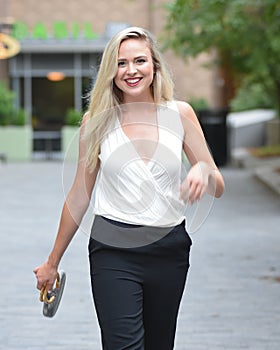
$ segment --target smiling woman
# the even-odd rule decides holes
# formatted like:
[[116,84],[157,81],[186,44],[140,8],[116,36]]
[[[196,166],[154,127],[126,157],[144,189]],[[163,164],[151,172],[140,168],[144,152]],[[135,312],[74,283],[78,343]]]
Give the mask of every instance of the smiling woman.
[[154,68],[151,52],[146,41],[137,39],[130,39],[124,41],[121,45],[119,50],[118,65],[118,69],[115,77],[114,82],[118,89],[122,91],[124,103],[128,103],[131,101],[136,102],[137,100],[143,102],[153,102],[153,96],[150,88],[153,82]]
[[[175,101],[173,95],[173,83],[159,52],[155,41],[149,32],[141,28],[131,27],[117,33],[108,43],[103,54],[96,82],[91,93],[89,109],[84,116],[80,131],[79,157],[76,176],[65,202],[55,243],[47,261],[34,270],[37,277],[37,288],[51,289],[63,254],[78,228],[89,205],[94,187],[94,218],[88,247],[92,292],[102,336],[102,346],[104,350],[128,349],[135,350],[173,350],[178,312],[189,267],[189,255],[192,242],[186,230],[185,211],[188,203],[198,202],[206,192],[220,198],[224,189],[223,179],[211,156],[197,118],[190,105],[182,101]],[[187,174],[182,177],[182,151],[187,156],[191,166]]]
[[[130,96],[122,91],[116,84],[116,80],[123,84],[118,72],[122,72],[122,66],[126,67],[127,63],[121,59],[127,60],[130,57],[124,57],[120,56],[120,50],[126,47],[126,42],[129,41],[138,47],[138,51],[140,50],[140,55],[144,55],[145,60],[152,59],[153,67],[153,78],[150,86],[146,83],[147,90],[145,98],[149,100],[151,92],[153,103],[157,104],[173,100],[173,83],[172,79],[160,52],[157,47],[157,43],[150,33],[138,27],[131,27],[116,34],[107,45],[104,52],[94,89],[92,90],[91,95],[88,115],[93,122],[87,123],[84,136],[88,144],[88,151],[86,157],[90,170],[94,169],[98,157],[99,145],[95,140],[101,140],[103,135],[111,124],[113,119],[110,114],[105,111],[110,111],[124,103],[124,98]],[[133,59],[137,58],[139,54],[131,53]],[[148,62],[143,62],[144,66],[150,64],[149,60]],[[133,70],[138,65],[133,64]],[[129,79],[136,79],[133,75]],[[142,101],[139,97],[136,101]],[[149,66],[150,73],[151,75],[151,66]],[[138,81],[129,80],[133,83]]]

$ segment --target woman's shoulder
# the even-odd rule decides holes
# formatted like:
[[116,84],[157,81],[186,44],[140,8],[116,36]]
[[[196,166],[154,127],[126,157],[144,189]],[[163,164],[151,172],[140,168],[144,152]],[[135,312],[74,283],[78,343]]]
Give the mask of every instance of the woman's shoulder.
[[194,110],[190,104],[184,101],[179,101],[177,100],[175,101],[178,109],[179,115],[180,113],[181,120],[185,130],[189,127],[190,124],[194,125],[199,126],[199,122],[196,114]]
[[91,112],[87,111],[83,114],[82,121],[83,122],[87,122],[90,118],[90,113]]
[[176,111],[180,116],[180,118],[183,123],[187,121],[191,121],[197,123],[198,123],[198,119],[195,112],[193,108],[188,102],[180,100],[172,100],[166,102],[167,107]]
[[185,101],[179,100],[174,100],[174,101],[176,104],[178,110],[181,116],[186,117],[190,116],[188,115],[194,113],[194,111],[191,105]]

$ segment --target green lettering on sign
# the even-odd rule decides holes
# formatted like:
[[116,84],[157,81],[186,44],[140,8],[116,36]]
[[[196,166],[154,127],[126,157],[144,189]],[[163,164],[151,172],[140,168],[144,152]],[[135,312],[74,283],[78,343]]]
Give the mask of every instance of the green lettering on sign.
[[[68,37],[71,37],[76,39],[82,36],[87,39],[95,39],[99,37],[98,33],[92,30],[92,22],[87,22],[82,25],[76,22],[72,23],[69,31],[67,25],[64,21],[57,21],[53,23],[53,33],[48,33],[48,31],[45,24],[39,21],[34,27],[32,31],[29,31],[27,25],[23,22],[19,21],[14,23],[13,28],[12,35],[15,39],[20,40],[25,39],[29,37],[33,37],[35,39],[45,40],[53,36],[56,40],[64,39]],[[81,28],[83,25],[83,34]]]
[[68,30],[65,22],[55,22],[53,26],[54,36],[57,39],[63,39],[68,37]]
[[20,22],[15,22],[14,26],[13,24],[12,36],[17,39],[20,40],[26,38],[28,35],[28,30],[27,25],[23,22],[18,21]]
[[33,37],[37,39],[47,39],[48,37],[48,35],[46,27],[43,23],[37,23],[34,28],[33,33]]
[[76,22],[74,22],[72,26],[72,37],[74,38],[78,38],[80,33],[80,31],[79,24]]
[[86,22],[84,26],[84,35],[86,39],[94,39],[98,38],[98,34],[96,32],[92,31],[92,26],[90,22]]

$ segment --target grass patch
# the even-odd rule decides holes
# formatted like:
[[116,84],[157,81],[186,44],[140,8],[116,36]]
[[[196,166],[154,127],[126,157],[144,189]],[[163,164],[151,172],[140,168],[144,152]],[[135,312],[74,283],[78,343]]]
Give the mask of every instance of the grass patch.
[[250,148],[249,150],[252,156],[263,158],[265,157],[269,157],[280,156],[280,144],[276,145],[266,146],[255,148]]

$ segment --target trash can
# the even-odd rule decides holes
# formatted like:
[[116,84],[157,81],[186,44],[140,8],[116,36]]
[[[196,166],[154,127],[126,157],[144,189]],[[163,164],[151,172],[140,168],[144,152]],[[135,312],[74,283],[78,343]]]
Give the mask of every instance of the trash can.
[[227,123],[226,119],[229,112],[229,109],[213,109],[209,110],[199,110],[197,114],[207,142],[213,157],[217,165],[220,166],[226,165],[228,161],[228,140]]

